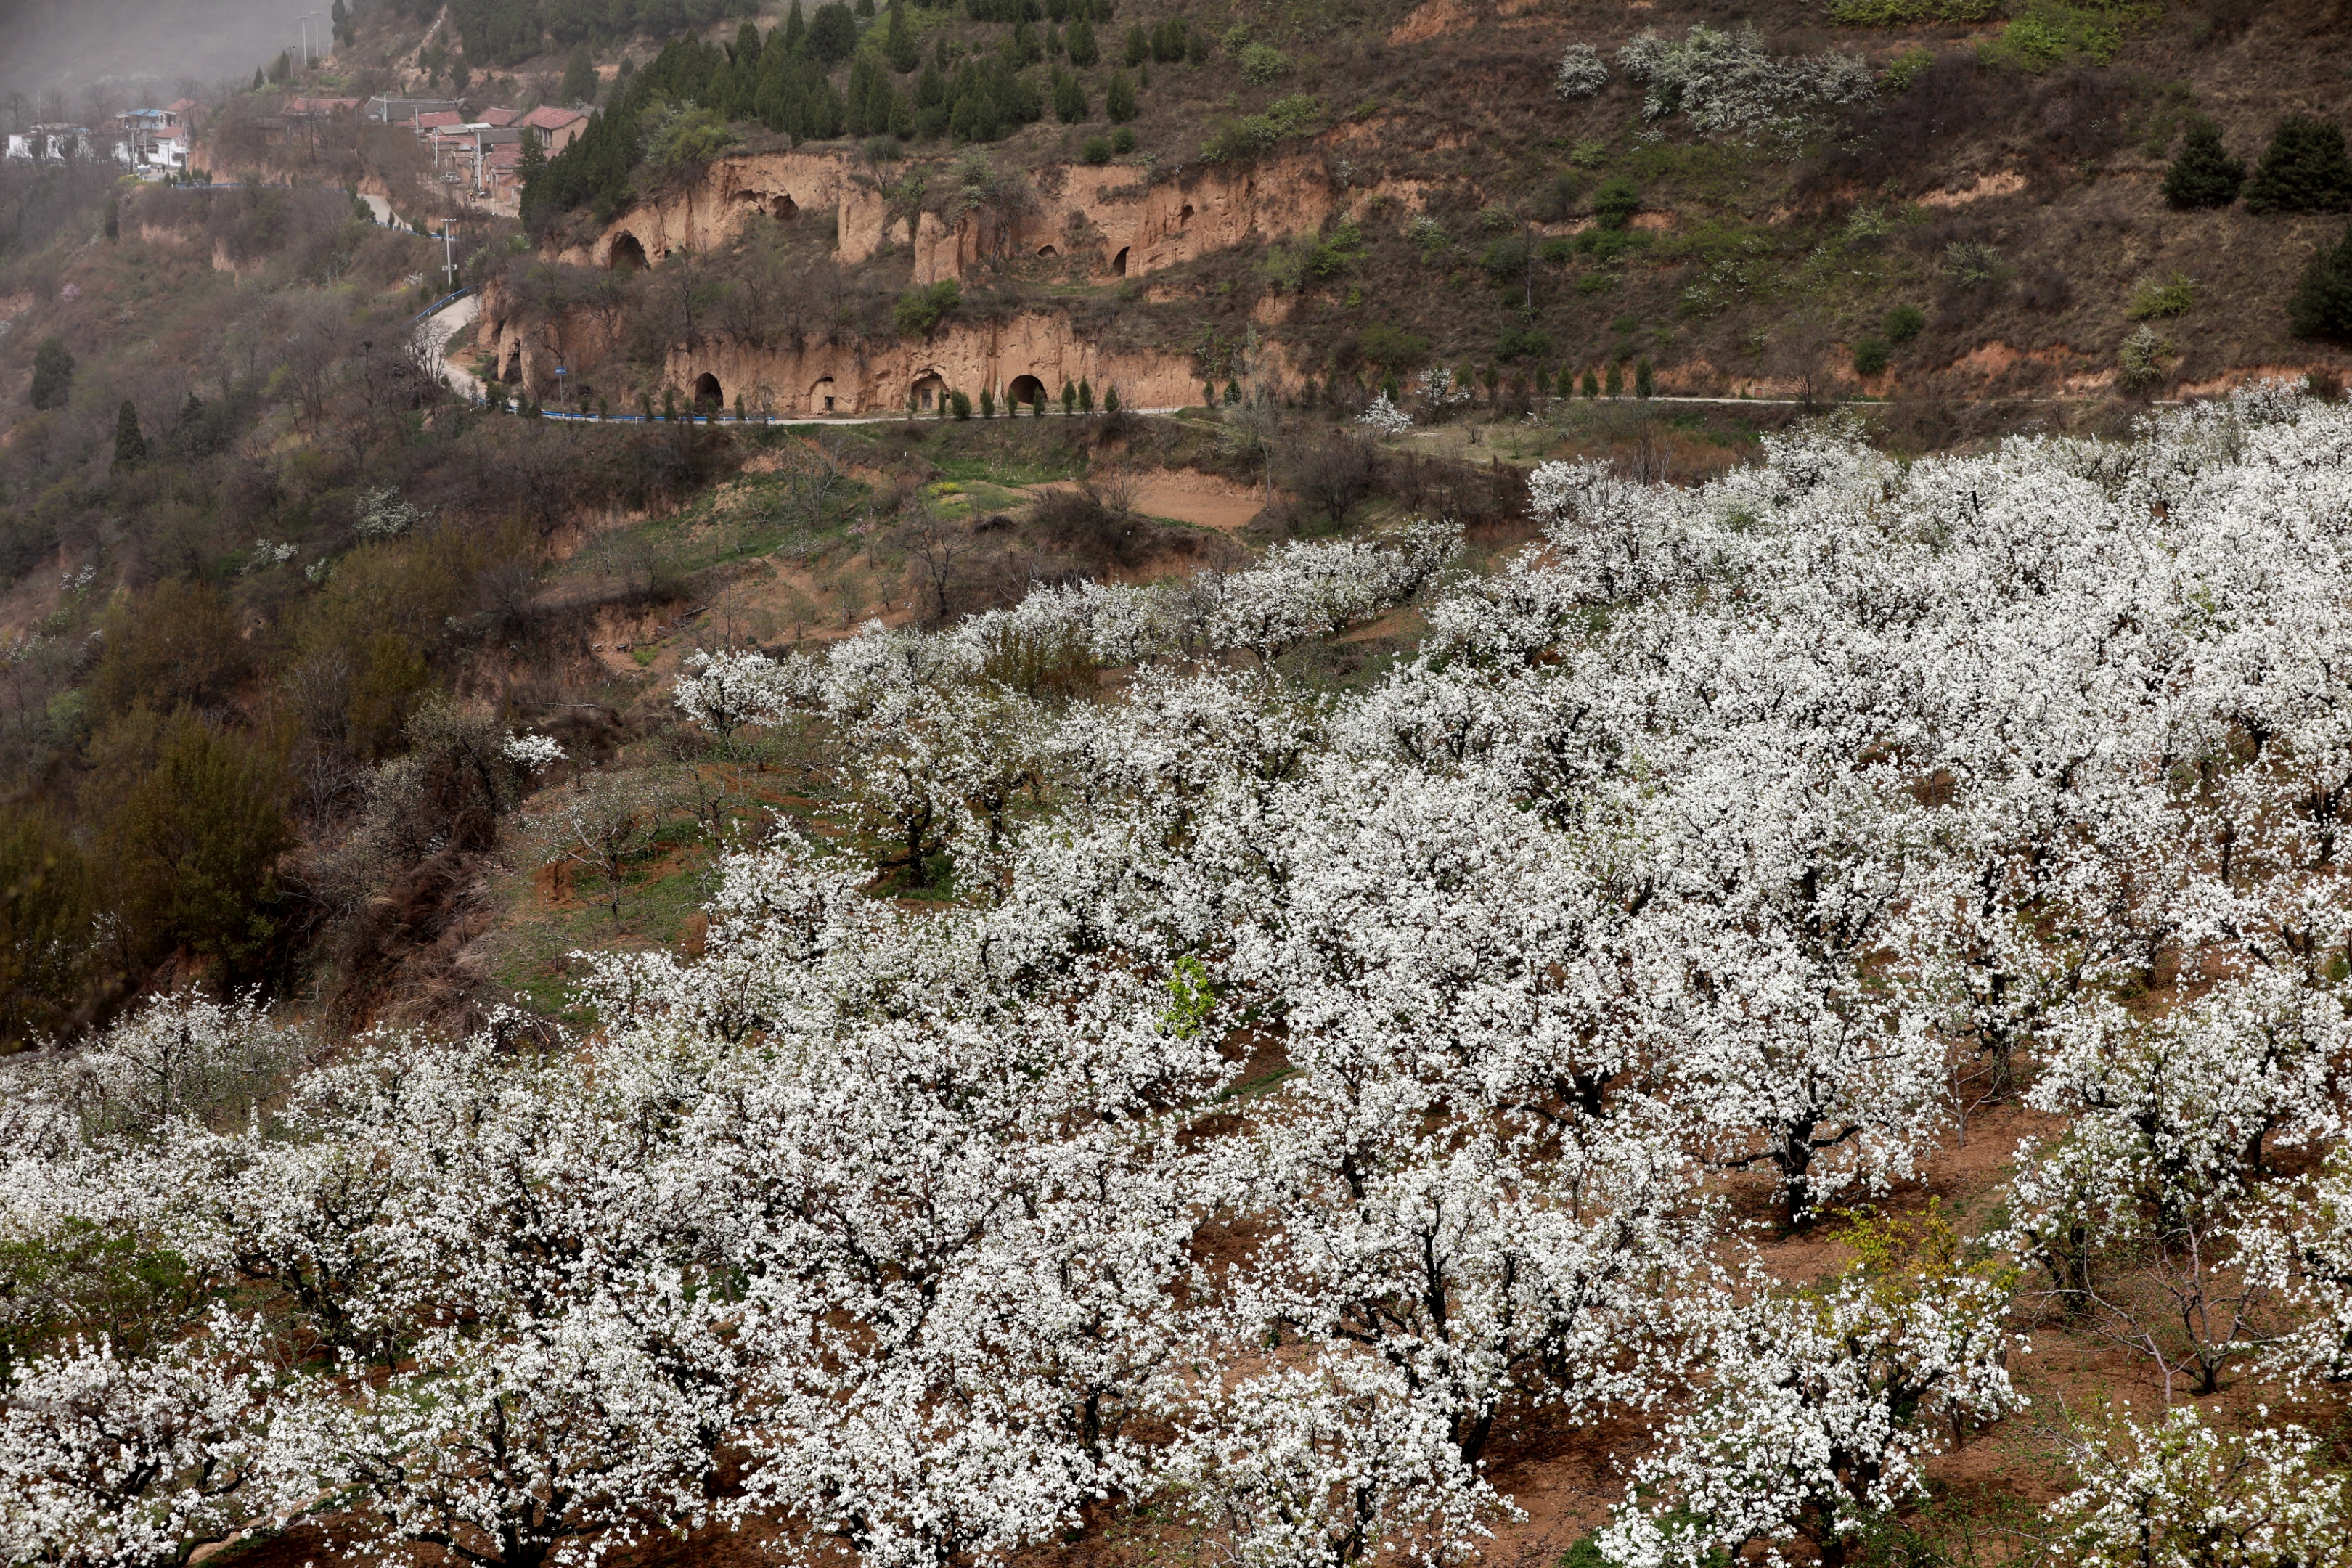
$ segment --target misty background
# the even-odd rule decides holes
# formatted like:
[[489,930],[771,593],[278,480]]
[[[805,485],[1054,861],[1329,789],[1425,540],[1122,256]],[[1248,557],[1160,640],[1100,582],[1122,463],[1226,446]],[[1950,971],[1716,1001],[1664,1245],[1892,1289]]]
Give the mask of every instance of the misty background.
[[63,94],[69,114],[78,113],[81,90],[98,82],[129,92],[144,84],[168,89],[200,84],[206,89],[228,77],[249,80],[253,68],[301,37],[296,17],[313,9],[322,16],[312,35],[324,42],[328,0],[307,5],[299,0],[0,0],[0,94],[20,94],[36,101],[53,92]]

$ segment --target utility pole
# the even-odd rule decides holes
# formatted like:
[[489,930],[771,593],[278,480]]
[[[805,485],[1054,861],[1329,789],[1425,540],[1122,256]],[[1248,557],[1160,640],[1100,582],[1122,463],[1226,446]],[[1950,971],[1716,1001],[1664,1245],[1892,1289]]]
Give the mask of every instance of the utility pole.
[[445,217],[442,238],[445,244],[445,287],[454,291],[454,238],[451,226],[452,220]]

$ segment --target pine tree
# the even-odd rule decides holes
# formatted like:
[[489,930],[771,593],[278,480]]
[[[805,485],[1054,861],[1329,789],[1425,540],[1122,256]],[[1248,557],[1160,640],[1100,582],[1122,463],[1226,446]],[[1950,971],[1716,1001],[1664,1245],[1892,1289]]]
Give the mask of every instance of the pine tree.
[[1606,396],[1613,398],[1621,395],[1622,386],[1619,366],[1612,361],[1607,368],[1603,392]]
[[1634,394],[1638,398],[1648,399],[1654,395],[1654,384],[1653,366],[1648,357],[1643,356],[1637,363],[1634,377]]
[[126,399],[120,405],[115,436],[114,466],[117,470],[135,468],[144,463],[148,456],[148,447],[140,426],[137,412],[133,403]]
[[1062,385],[1060,397],[1065,416],[1074,414],[1076,406],[1076,394],[1075,387],[1065,378]]
[[2347,159],[2343,132],[2335,122],[2306,116],[2289,116],[2281,122],[2244,192],[2244,205],[2250,213],[2289,212],[2336,212],[2352,208],[2352,162]]
[[559,100],[565,105],[593,103],[598,93],[598,79],[590,50],[584,43],[573,49],[558,90]]
[[1594,371],[1588,367],[1581,379],[1581,391],[1584,397],[1590,399],[1598,397],[1601,391],[1599,380]]
[[2287,306],[2290,324],[2296,336],[2352,341],[2352,224],[2347,224],[2343,239],[2331,248],[2324,248],[2312,258]]
[[1119,396],[1114,384],[1107,389],[1104,396],[1103,406],[1106,414],[1115,414],[1119,411],[1121,405]]
[[1069,60],[1075,67],[1085,68],[1093,66],[1098,58],[1098,46],[1092,22],[1082,16],[1071,23],[1065,36],[1065,45]]
[[1082,377],[1078,386],[1077,398],[1079,412],[1091,415],[1095,407],[1095,399],[1088,379]]
[[1106,112],[1112,122],[1123,124],[1135,119],[1138,111],[1137,91],[1132,80],[1124,70],[1114,72],[1106,93]]
[[1083,86],[1076,75],[1055,67],[1052,83],[1053,100],[1056,116],[1062,123],[1072,124],[1082,122],[1087,117],[1088,109]]
[[979,404],[981,416],[984,419],[992,419],[995,415],[995,398],[990,386],[983,384],[980,392]]
[[2176,208],[2189,209],[2226,206],[2236,200],[2247,173],[2243,161],[2229,157],[2217,127],[2210,120],[2200,118],[2188,128],[2180,153],[2168,168],[2161,188],[2168,203]]
[[803,15],[800,0],[793,0],[785,21],[782,26],[782,43],[784,49],[789,52],[803,45],[806,36],[806,26]]
[[1124,64],[1131,68],[1140,66],[1150,57],[1150,49],[1146,30],[1140,23],[1132,25],[1126,37],[1123,52]]
[[920,63],[920,48],[907,22],[903,0],[892,0],[885,45],[885,54],[893,70],[901,76],[914,71]]
[[61,409],[68,403],[76,363],[58,338],[51,337],[42,341],[36,348],[30,393],[32,405],[37,410]]

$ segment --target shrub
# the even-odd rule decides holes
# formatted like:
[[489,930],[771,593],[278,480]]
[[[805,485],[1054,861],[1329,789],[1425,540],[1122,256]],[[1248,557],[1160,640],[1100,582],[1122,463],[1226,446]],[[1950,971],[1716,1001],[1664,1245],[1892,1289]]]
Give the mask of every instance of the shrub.
[[1685,112],[1701,137],[1725,136],[1750,142],[1798,136],[1821,123],[1825,110],[1869,100],[1875,90],[1868,63],[1857,58],[1829,54],[1814,57],[1768,56],[1752,25],[1730,34],[1698,23],[1681,40],[1670,42],[1647,30],[1620,49],[1617,62],[1629,77],[1647,83],[1643,115],[1653,121]]
[[2288,303],[2289,322],[2296,336],[2352,341],[2352,225],[2348,223],[2343,238],[2332,247],[2324,248],[2313,257]]
[[2343,131],[2334,122],[2307,116],[2289,116],[2280,123],[2243,193],[2247,211],[2255,213],[2310,211],[2335,212],[2352,208],[2352,163],[2347,160]]
[[1960,288],[1979,288],[1996,281],[2002,276],[2002,264],[1998,249],[1986,242],[1953,241],[1947,247],[1943,268],[1944,274]]
[[1278,142],[1307,132],[1319,113],[1319,101],[1309,94],[1294,94],[1276,100],[1262,113],[1225,123],[1212,133],[1202,151],[1203,161],[1213,163],[1235,160],[1261,153]]
[[1898,96],[1908,91],[1913,83],[1935,63],[1935,54],[1926,47],[1915,46],[1898,55],[1887,64],[1885,80],[1889,92]]
[[980,416],[984,419],[992,419],[995,415],[995,404],[992,390],[984,384],[980,393],[979,403]]
[[2247,174],[2244,162],[2227,155],[2217,126],[2210,120],[2200,117],[2188,127],[2180,153],[2168,166],[2161,188],[2168,202],[2176,208],[2189,209],[2226,206],[2236,200]]
[[1998,36],[1983,44],[1979,51],[1985,62],[2032,74],[2066,63],[2109,64],[2119,50],[2123,40],[2122,20],[2107,12],[2068,4],[2063,0],[2031,0]]
[[1138,144],[1136,133],[1129,128],[1122,126],[1113,132],[1111,138],[1112,153],[1120,155],[1131,154],[1136,149]]
[[1553,349],[1552,340],[1541,328],[1528,324],[1514,323],[1504,328],[1497,340],[1495,356],[1499,360],[1511,361],[1526,358],[1547,361]]
[[2176,271],[2161,279],[2152,277],[2141,279],[2136,286],[2126,313],[2133,320],[2164,319],[2183,314],[2195,303],[2196,284],[2194,280]]
[[2172,344],[2149,327],[2142,325],[2125,343],[2118,355],[2119,382],[2126,391],[2136,392],[2145,389],[2158,380],[2164,367],[2173,357]]
[[1545,261],[1555,264],[1565,264],[1574,253],[1572,239],[1569,237],[1554,237],[1544,241],[1538,253]]
[[1564,171],[1555,174],[1545,185],[1535,202],[1535,216],[1541,221],[1555,222],[1566,219],[1573,214],[1576,203],[1581,193],[1581,184],[1574,174]]
[[1402,331],[1385,323],[1374,323],[1363,329],[1358,335],[1358,351],[1366,361],[1391,371],[1408,369],[1425,362],[1431,350],[1428,339],[1421,335]]
[[1642,209],[1639,190],[1629,176],[1621,174],[1611,177],[1596,190],[1593,199],[1593,210],[1597,220],[1602,229],[1621,231],[1629,227],[1632,218]]
[[931,285],[910,289],[899,299],[893,311],[896,328],[902,336],[927,336],[943,317],[952,310],[960,301],[961,286],[956,280],[947,279]]
[[1108,163],[1114,153],[1109,139],[1100,136],[1087,138],[1081,148],[1081,161],[1087,164],[1098,165]]
[[1891,350],[1885,342],[1874,336],[1865,336],[1853,344],[1852,356],[1853,368],[1857,375],[1865,378],[1874,377],[1885,372],[1891,358]]
[[1894,344],[1906,344],[1916,339],[1927,324],[1927,316],[1921,309],[1914,305],[1905,304],[1894,307],[1887,312],[1883,328],[1885,335]]
[[1606,84],[1609,73],[1606,67],[1591,46],[1580,43],[1569,45],[1555,70],[1555,89],[1559,97],[1571,100],[1589,97],[1598,93]]
[[1638,398],[1648,399],[1654,395],[1654,380],[1652,363],[1648,356],[1643,356],[1636,363],[1633,384],[1634,394]]
[[949,394],[953,417],[959,420],[970,420],[972,413],[972,404],[968,395],[959,389]]
[[1295,68],[1292,61],[1279,50],[1262,43],[1247,45],[1241,52],[1240,64],[1243,76],[1251,83],[1262,85],[1291,73]]
[[1999,15],[2001,0],[1828,0],[1824,14],[1833,24],[1853,26],[1886,26],[1940,22],[1963,23],[1984,21]]

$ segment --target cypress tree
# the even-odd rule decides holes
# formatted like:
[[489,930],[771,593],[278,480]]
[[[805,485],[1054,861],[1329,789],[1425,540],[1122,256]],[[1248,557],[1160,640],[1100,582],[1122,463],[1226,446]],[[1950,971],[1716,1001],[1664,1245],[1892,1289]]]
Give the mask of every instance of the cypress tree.
[[1119,397],[1115,385],[1107,388],[1103,402],[1104,410],[1108,414],[1114,414],[1119,411],[1121,405]]
[[36,348],[30,393],[33,406],[38,411],[64,407],[69,395],[76,363],[58,338],[51,337],[42,341]]
[[1650,360],[1644,355],[1637,362],[1634,377],[1634,394],[1638,398],[1648,399],[1654,395],[1654,385],[1653,367]]
[[1603,390],[1605,395],[1613,398],[1621,395],[1622,386],[1619,367],[1616,363],[1612,362],[1608,364]]
[[786,19],[782,27],[782,46],[787,53],[800,47],[805,42],[806,27],[799,0],[793,0]]
[[567,65],[558,93],[559,100],[565,104],[591,103],[596,100],[598,89],[598,80],[589,47],[584,43],[574,48]]
[[2335,212],[2352,208],[2352,162],[2347,159],[2343,132],[2335,122],[2307,116],[2290,116],[2282,121],[2244,192],[2245,207],[2253,214],[2284,211]]
[[1594,371],[1588,366],[1581,379],[1581,395],[1588,399],[1596,398],[1600,395],[1601,388],[1599,380]]
[[115,437],[114,468],[119,469],[137,468],[148,458],[148,447],[140,426],[137,412],[131,401],[126,399],[120,405]]
[[1065,415],[1071,415],[1075,412],[1076,394],[1072,384],[1065,378],[1062,385],[1060,398]]
[[2344,237],[2334,247],[2324,248],[2313,257],[2287,306],[2290,324],[2295,335],[2352,341],[2352,224],[2347,224]]
[[1123,51],[1124,64],[1131,68],[1142,65],[1150,54],[1150,45],[1144,26],[1139,22],[1131,26],[1126,37]]
[[2161,188],[2168,203],[2176,208],[2191,209],[2225,206],[2235,201],[2247,174],[2244,163],[2227,154],[2217,126],[2210,120],[2200,118],[2188,128],[2180,152],[2168,168]]
[[1124,70],[1114,72],[1106,93],[1106,113],[1114,123],[1125,123],[1133,120],[1138,112],[1137,92],[1133,81]]
[[740,72],[748,72],[757,68],[762,51],[762,40],[754,22],[747,18],[742,24],[731,50],[732,58]]
[[1094,66],[1098,57],[1098,46],[1092,22],[1083,17],[1071,23],[1065,37],[1065,46],[1069,59],[1074,66],[1083,68]]
[[892,0],[885,45],[885,53],[893,71],[903,76],[914,71],[920,63],[920,49],[906,20],[904,0]]
[[1080,412],[1089,414],[1094,411],[1095,404],[1094,395],[1088,379],[1082,377],[1078,386],[1077,400]]

